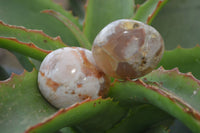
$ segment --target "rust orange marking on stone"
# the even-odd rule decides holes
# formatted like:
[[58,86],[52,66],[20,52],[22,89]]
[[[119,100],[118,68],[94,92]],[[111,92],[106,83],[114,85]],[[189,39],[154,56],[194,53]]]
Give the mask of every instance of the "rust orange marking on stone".
[[56,82],[49,78],[47,78],[46,83],[46,85],[50,87],[50,89],[51,87],[54,92],[58,90],[57,89],[60,85]]
[[77,88],[80,88],[84,85],[81,84],[77,84]]

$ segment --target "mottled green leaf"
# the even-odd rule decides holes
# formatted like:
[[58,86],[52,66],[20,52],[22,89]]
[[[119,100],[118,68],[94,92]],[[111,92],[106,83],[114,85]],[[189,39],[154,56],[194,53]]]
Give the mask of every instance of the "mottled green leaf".
[[38,71],[34,70],[31,72],[26,72],[26,71],[21,75],[17,75],[13,74],[10,78],[5,81],[0,81],[0,131],[3,133],[22,133],[31,125],[37,124],[37,123],[41,121],[46,117],[50,115],[56,111],[52,106],[48,104],[40,94],[40,93],[37,86],[37,72]]
[[58,112],[49,118],[42,122],[30,128],[25,132],[28,133],[44,133],[49,132],[47,133],[52,133],[66,126],[70,126],[74,127],[81,132],[93,133],[94,132],[98,133],[99,132],[103,132],[108,129],[110,128],[123,117],[126,112],[115,102],[114,102],[110,99],[103,99],[99,98],[101,99],[91,100],[89,99],[81,103],[76,104],[68,108],[59,110]]
[[66,11],[60,6],[56,4],[51,0],[33,0],[29,1],[25,0],[0,0],[0,20],[1,20],[6,23],[12,25],[23,26],[29,29],[37,29],[42,30],[47,34],[53,37],[60,36],[61,36],[62,39],[66,44],[75,46],[79,46],[78,41],[77,43],[76,39],[69,29],[65,28],[65,25],[60,22],[56,19],[46,14],[40,13],[43,10],[48,9],[52,9],[61,13],[64,15],[80,28],[81,28],[80,23],[79,25],[78,19],[75,19],[72,14]]
[[161,68],[155,71],[144,77],[142,82],[141,80],[122,82],[117,82],[111,87],[110,96],[114,98],[115,100],[120,101],[120,104],[125,105],[135,104],[142,103],[150,103],[167,112],[181,121],[187,126],[194,132],[200,132],[200,105],[198,101],[200,100],[200,95],[199,91],[200,85],[200,81],[196,79],[190,74],[182,74],[176,69],[168,71]]
[[109,23],[115,20],[125,18],[131,18],[133,15],[134,8],[133,10],[134,5],[133,0],[88,0],[86,6],[86,13],[84,27],[83,26],[84,33],[91,43],[92,43],[94,39],[100,30]]
[[188,72],[192,72],[192,73],[196,78],[200,79],[200,70],[199,72],[200,66],[200,47],[198,46],[196,46],[196,47],[188,49],[186,49],[179,47],[173,50],[169,51],[165,51],[165,52],[161,60],[161,61],[158,66],[162,66],[166,69],[172,69],[176,67],[178,67],[180,71],[185,73]]
[[133,19],[140,21],[144,23],[151,24],[151,23],[155,17],[162,8],[168,1],[169,0],[147,0],[146,2],[139,6],[139,8],[138,8],[136,13]]
[[199,25],[200,17],[200,4],[199,0],[170,0],[163,8],[158,15],[151,24],[160,32],[164,39],[166,47],[166,49],[173,49],[177,47],[177,45],[180,45],[185,48],[189,48],[193,47],[197,44],[200,44],[200,36],[199,38],[200,32],[200,23]]

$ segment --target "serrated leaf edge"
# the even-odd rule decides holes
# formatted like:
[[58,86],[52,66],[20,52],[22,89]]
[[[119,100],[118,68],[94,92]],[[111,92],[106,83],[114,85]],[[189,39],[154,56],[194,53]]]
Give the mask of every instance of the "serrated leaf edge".
[[[10,77],[8,79],[4,80],[1,81],[0,79],[0,86],[1,84],[6,84],[13,80],[13,78],[21,76],[19,77],[21,77],[25,75],[27,73],[31,73],[37,70],[34,68],[33,69],[31,72],[28,72],[25,68],[24,70],[21,74],[11,73]],[[0,87],[1,90],[1,86]]]
[[[38,47],[33,43],[32,42],[28,43],[22,42],[18,40],[14,37],[0,37],[0,39],[8,40],[11,41],[16,42],[16,43],[21,45],[24,46],[25,46],[32,49],[36,50],[38,52],[42,53],[42,56],[41,57],[37,55],[36,56],[32,56],[32,55],[30,52],[28,56],[32,57],[36,59],[43,60],[44,56],[45,56],[51,52],[53,51],[49,50],[48,51],[40,48]],[[15,51],[14,47],[13,49],[9,48],[8,48],[4,45],[5,46],[1,48],[5,48],[9,50],[14,50]],[[23,50],[22,49],[18,51],[16,49],[16,52],[22,51],[19,53],[23,53]]]
[[[149,85],[145,83],[145,82],[140,79],[139,79],[135,81],[132,82],[134,82],[145,87],[146,88],[150,89],[171,100],[171,101],[175,103],[180,106],[183,110],[185,112],[192,115],[196,120],[200,121],[200,114],[197,110],[193,109],[190,105],[186,103],[181,99],[177,97],[172,95],[166,91],[159,88],[159,84],[158,86],[153,85]],[[162,71],[164,73],[174,72],[178,74],[179,75],[181,75],[191,79],[198,83],[199,86],[200,84],[200,80],[196,79],[192,74],[191,72],[187,73],[181,73],[178,68],[176,68],[169,70],[165,70],[164,67],[161,66],[161,67],[154,71]]]
[[26,32],[30,33],[30,32],[42,35],[42,36],[46,37],[51,40],[53,41],[57,41],[62,45],[65,47],[67,46],[62,40],[60,36],[55,37],[51,37],[44,33],[43,30],[29,29],[24,28],[26,27],[20,26],[10,25],[5,23],[2,21],[0,21],[0,25],[1,25],[14,29],[22,30]]
[[[35,125],[28,128],[25,132],[26,133],[32,133],[32,130],[34,133],[34,129],[35,129],[51,121],[58,116],[62,114],[66,113],[71,110],[83,104],[88,102],[92,102],[98,100],[102,100],[102,99],[102,98],[101,96],[96,99],[94,99],[88,98],[81,102],[79,102],[75,104],[74,104],[67,108],[63,108],[59,110],[54,114],[51,116],[47,118],[41,122]],[[105,98],[107,99],[103,99],[103,100],[111,100],[112,102],[112,98]],[[93,105],[96,106],[96,104]]]

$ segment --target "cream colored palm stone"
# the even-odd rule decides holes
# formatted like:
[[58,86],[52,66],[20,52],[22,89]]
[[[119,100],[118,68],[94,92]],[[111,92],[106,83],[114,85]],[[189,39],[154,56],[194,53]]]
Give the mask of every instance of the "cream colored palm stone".
[[88,98],[95,99],[101,96],[105,96],[108,91],[109,81],[105,74],[98,69],[97,68],[94,60],[90,51],[86,49],[75,47],[67,47],[59,49],[52,52],[46,56],[41,65],[38,76],[38,80],[39,88],[44,97],[54,106],[58,108],[63,108],[68,107],[78,102],[80,102]]

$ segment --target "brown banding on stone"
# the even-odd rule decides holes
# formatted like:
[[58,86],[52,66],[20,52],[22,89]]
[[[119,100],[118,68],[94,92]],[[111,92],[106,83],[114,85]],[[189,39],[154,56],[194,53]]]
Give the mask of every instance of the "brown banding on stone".
[[136,73],[132,67],[133,66],[126,62],[120,62],[118,65],[116,72],[119,76],[124,78],[129,77],[137,76],[137,71]]

